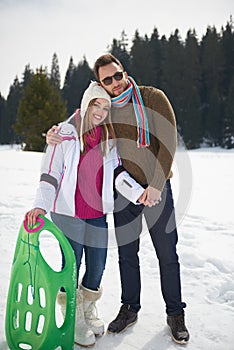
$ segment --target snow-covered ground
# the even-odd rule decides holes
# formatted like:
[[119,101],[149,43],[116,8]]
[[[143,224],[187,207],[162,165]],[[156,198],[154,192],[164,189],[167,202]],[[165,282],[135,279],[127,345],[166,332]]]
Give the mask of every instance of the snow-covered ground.
[[[234,217],[233,213],[234,191],[233,179],[234,171],[234,150],[227,151],[217,148],[211,149],[207,148],[186,152],[182,150],[178,151],[174,167],[174,176],[172,183],[178,220],[179,241],[178,250],[180,256],[183,300],[187,303],[186,314],[186,323],[191,335],[191,340],[185,349],[194,350],[234,350]],[[33,152],[23,152],[17,147],[0,146],[0,155],[0,274],[0,350],[8,349],[4,333],[5,311],[12,262],[18,231],[26,211],[31,208],[39,176],[40,165],[42,154]],[[148,350],[170,350],[177,349],[181,347],[172,342],[165,321],[164,305],[160,290],[158,266],[153,248],[147,232],[145,228],[142,235],[140,256],[142,276],[142,308],[139,314],[139,321],[124,333],[117,335],[106,334],[97,340],[95,348],[104,350],[115,349],[131,350],[135,349]],[[99,314],[104,320],[107,325],[116,315],[120,306],[120,285],[118,267],[118,259],[113,230],[111,228],[109,250],[107,264],[103,279],[103,297],[98,303]]]

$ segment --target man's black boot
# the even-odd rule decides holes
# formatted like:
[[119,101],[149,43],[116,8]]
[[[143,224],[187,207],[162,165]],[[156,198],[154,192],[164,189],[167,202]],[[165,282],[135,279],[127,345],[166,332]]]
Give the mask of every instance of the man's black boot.
[[121,307],[119,312],[117,316],[109,325],[107,331],[110,333],[119,333],[123,331],[127,328],[137,322],[137,313],[133,311],[130,310],[130,305],[126,304],[123,304]]
[[189,340],[189,333],[185,325],[184,318],[184,312],[181,314],[177,315],[167,316],[167,323],[170,328],[171,332],[172,338],[176,343],[181,344],[186,344]]

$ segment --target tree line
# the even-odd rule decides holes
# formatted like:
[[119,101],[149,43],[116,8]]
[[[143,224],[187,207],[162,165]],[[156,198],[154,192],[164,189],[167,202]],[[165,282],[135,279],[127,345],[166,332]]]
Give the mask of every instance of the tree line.
[[[206,32],[199,41],[195,30],[188,30],[185,40],[181,39],[178,28],[167,40],[165,35],[160,37],[156,27],[150,36],[146,35],[141,36],[137,30],[130,45],[126,34],[123,30],[119,39],[113,39],[107,50],[119,58],[128,74],[133,77],[139,85],[152,85],[164,91],[169,98],[175,111],[178,127],[178,131],[188,149],[198,148],[205,144],[209,146],[219,146],[229,149],[234,147],[234,34],[232,16],[225,26],[218,32],[215,27],[208,26]],[[62,88],[57,54],[55,53],[52,58],[50,73],[47,68],[39,67],[34,73],[29,64],[25,66],[21,81],[16,77],[10,88],[6,101],[0,93],[0,144],[23,143],[26,150],[43,150],[45,141],[43,136],[51,125],[65,119],[79,107],[82,95],[89,83],[95,77],[85,57],[76,65],[71,56]]]

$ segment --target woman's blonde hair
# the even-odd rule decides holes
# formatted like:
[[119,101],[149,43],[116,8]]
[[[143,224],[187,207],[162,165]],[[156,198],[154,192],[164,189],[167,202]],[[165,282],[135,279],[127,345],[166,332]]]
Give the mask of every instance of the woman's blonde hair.
[[[86,153],[87,151],[87,136],[95,137],[94,128],[94,126],[92,122],[91,115],[92,106],[94,105],[97,98],[95,98],[90,101],[87,109],[83,118],[79,118],[77,125],[77,128],[78,134],[82,140],[80,140],[83,145],[83,149],[82,153]],[[111,149],[116,143],[116,139],[114,130],[113,125],[111,120],[111,116],[110,109],[108,113],[108,114],[104,121],[100,124],[101,130],[101,141],[100,143],[102,155],[106,155],[110,149],[109,142],[110,138],[112,140],[112,144]]]

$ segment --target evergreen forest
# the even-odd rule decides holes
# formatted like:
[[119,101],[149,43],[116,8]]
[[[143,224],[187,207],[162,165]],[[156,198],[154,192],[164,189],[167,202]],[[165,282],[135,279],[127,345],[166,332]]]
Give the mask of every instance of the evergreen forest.
[[[130,44],[125,31],[120,34],[120,39],[113,39],[111,44],[107,47],[107,51],[119,58],[128,74],[134,78],[139,85],[151,85],[164,91],[168,97],[174,109],[177,121],[179,135],[188,149],[198,148],[205,145],[211,147],[218,146],[228,149],[234,148],[234,34],[232,18],[218,32],[215,27],[207,27],[205,34],[199,40],[195,30],[189,30],[183,41],[177,28],[167,39],[165,35],[160,37],[157,28],[153,29],[152,34],[141,36],[137,29]],[[21,81],[17,76],[10,88],[6,99],[0,94],[0,144],[22,144],[25,150],[43,151],[45,143],[45,133],[52,125],[64,120],[78,108],[84,91],[94,76],[91,68],[85,56],[76,64],[71,56],[63,83],[61,85],[61,80],[58,55],[54,52],[50,69],[39,67],[34,71],[26,64]]]

